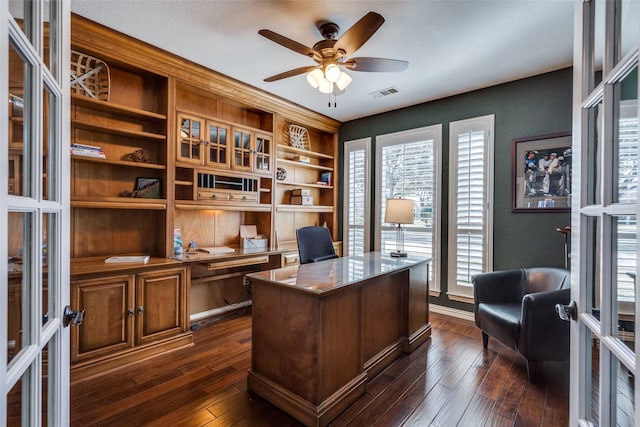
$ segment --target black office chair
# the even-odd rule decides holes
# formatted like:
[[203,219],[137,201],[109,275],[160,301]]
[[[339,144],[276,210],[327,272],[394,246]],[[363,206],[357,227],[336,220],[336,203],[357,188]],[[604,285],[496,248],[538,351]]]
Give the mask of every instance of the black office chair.
[[296,230],[296,234],[300,260],[300,264],[315,262],[339,257],[335,251],[329,229],[321,226],[306,226]]
[[484,349],[488,347],[489,335],[513,349],[526,359],[529,381],[534,382],[537,363],[543,361],[561,361],[568,360],[570,355],[570,338],[569,323],[560,319],[555,310],[556,304],[569,304],[571,294],[570,285],[570,271],[561,269],[540,267],[516,269],[479,274],[472,277],[475,301],[475,323],[481,329]]

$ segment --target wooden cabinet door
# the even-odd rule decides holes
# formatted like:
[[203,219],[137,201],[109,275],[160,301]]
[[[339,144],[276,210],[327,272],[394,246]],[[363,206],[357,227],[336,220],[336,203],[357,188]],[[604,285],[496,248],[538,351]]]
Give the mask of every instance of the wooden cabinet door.
[[204,162],[204,120],[199,118],[183,114],[179,114],[179,119],[177,161],[192,163],[202,165]]
[[136,346],[176,335],[185,331],[186,321],[186,277],[185,268],[176,268],[171,269],[138,274],[136,281],[136,335],[135,340]]
[[72,309],[77,310],[85,310],[84,322],[79,326],[71,329],[71,359],[72,363],[95,358],[130,348],[133,344],[133,324],[134,280],[132,275],[119,275],[115,276],[78,280],[71,283],[71,293]]
[[205,142],[205,165],[220,168],[229,169],[230,143],[231,136],[229,127],[212,121],[207,121],[204,138]]

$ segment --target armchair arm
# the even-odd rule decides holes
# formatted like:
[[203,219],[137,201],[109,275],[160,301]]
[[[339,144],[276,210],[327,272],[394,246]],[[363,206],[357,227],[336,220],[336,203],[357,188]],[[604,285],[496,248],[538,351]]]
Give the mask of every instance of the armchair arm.
[[484,273],[476,275],[472,277],[472,283],[474,287],[474,295],[476,307],[480,303],[516,303],[521,301],[525,279],[525,272],[521,269],[510,270]]
[[570,335],[570,323],[561,320],[555,310],[555,304],[568,304],[571,297],[571,289],[562,289],[558,290],[535,293],[525,295],[522,302],[521,329],[518,346],[519,352],[529,360],[539,361],[544,360],[567,360],[569,356]]

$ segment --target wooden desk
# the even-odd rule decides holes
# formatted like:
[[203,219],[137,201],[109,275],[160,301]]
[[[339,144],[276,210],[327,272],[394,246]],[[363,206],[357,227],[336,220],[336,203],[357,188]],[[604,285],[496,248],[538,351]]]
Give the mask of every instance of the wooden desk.
[[248,274],[252,290],[252,358],[247,387],[308,426],[325,426],[365,392],[366,382],[381,371],[403,352],[411,352],[431,335],[431,328],[428,318],[428,258],[390,258],[378,253],[369,253],[362,256],[348,257]]

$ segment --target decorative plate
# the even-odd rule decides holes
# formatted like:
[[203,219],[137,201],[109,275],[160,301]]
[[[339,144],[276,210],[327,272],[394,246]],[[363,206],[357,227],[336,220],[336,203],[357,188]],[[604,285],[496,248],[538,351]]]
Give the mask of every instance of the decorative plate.
[[276,179],[282,181],[286,179],[286,177],[287,173],[285,169],[281,167],[278,167],[276,171]]

